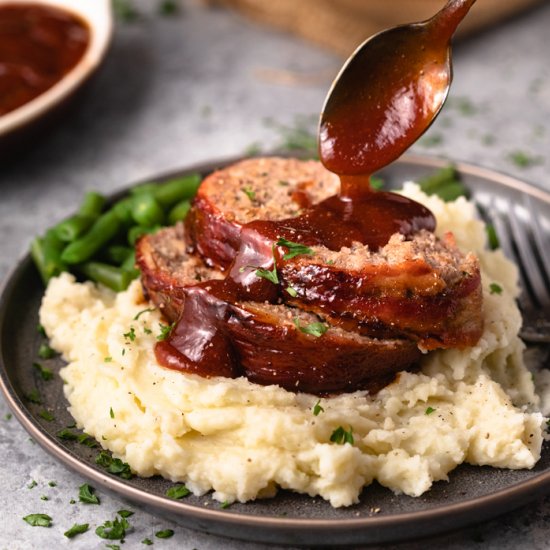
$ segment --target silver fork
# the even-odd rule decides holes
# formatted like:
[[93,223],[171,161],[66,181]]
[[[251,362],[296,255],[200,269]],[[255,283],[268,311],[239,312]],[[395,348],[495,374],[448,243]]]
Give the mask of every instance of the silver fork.
[[520,335],[524,341],[537,344],[550,344],[550,220],[538,214],[536,203],[529,196],[525,195],[522,202],[514,202],[505,197],[491,196],[481,210],[483,217],[494,226],[499,243],[505,255],[518,266],[521,291],[518,300],[523,317],[523,324]]

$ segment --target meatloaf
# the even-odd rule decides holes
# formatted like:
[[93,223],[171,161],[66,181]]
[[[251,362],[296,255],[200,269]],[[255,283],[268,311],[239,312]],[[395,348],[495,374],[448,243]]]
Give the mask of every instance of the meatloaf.
[[[410,239],[396,233],[381,250],[372,250],[358,242],[336,251],[321,246],[313,247],[311,254],[297,256],[277,264],[283,288],[290,287],[295,295],[281,292],[281,299],[292,305],[324,316],[330,323],[374,337],[400,336],[412,339],[425,349],[471,346],[478,341],[482,331],[480,274],[477,258],[472,254],[464,255],[456,248],[452,234],[439,241],[431,232],[421,231]],[[239,250],[243,225],[256,220],[283,220],[297,216],[306,208],[322,201],[338,191],[338,178],[318,162],[274,157],[246,160],[210,174],[201,185],[186,223],[189,250],[197,253],[210,265],[227,270]]]
[[400,370],[415,368],[422,350],[473,345],[478,340],[482,330],[480,271],[476,256],[459,252],[450,233],[439,239],[430,231],[420,229],[408,234],[393,234],[385,245],[374,250],[356,241],[335,251],[321,245],[299,247],[299,253],[291,254],[291,247],[301,243],[299,231],[295,243],[276,238],[274,233],[262,233],[260,220],[270,220],[270,227],[290,227],[292,219],[338,192],[338,179],[316,162],[277,158],[246,160],[207,176],[200,188],[184,227],[181,223],[138,240],[136,256],[145,292],[175,325],[168,339],[157,344],[156,353],[161,365],[209,376],[243,376],[262,384],[278,384],[287,389],[322,394],[363,389],[375,391],[389,382]]
[[[216,348],[209,352],[210,340],[203,342],[207,353],[213,353],[210,363],[216,367],[225,362],[223,370],[210,371],[210,375],[244,376],[259,384],[277,384],[289,390],[320,394],[366,389],[373,392],[388,384],[399,371],[412,368],[417,362],[421,354],[413,340],[398,338],[377,339],[361,335],[357,332],[327,325],[320,316],[283,304],[271,304],[248,302],[239,302],[232,304],[222,304],[220,329],[216,337]],[[172,322],[177,320],[185,308],[195,308],[198,299],[204,298],[204,291],[197,284],[223,279],[223,272],[204,265],[200,258],[187,253],[184,244],[184,231],[182,223],[141,238],[137,244],[137,262],[142,274],[143,287],[148,296]],[[200,373],[186,357],[174,356],[174,346],[178,348],[178,339],[186,337],[187,326],[179,328],[184,334],[179,334],[176,325],[170,340],[158,343],[156,352],[162,363],[168,362],[175,369],[184,365],[186,371]],[[317,333],[308,334],[308,327],[317,327]]]

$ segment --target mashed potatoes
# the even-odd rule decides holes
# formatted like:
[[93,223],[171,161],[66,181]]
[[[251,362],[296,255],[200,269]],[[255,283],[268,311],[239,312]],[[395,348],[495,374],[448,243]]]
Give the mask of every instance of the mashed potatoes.
[[[61,371],[71,412],[79,426],[131,466],[141,477],[159,474],[174,481],[183,481],[196,495],[212,490],[219,501],[245,501],[274,494],[279,487],[326,498],[335,508],[356,503],[362,488],[375,480],[395,492],[418,497],[462,462],[508,468],[531,468],[539,458],[543,436],[543,420],[531,375],[522,360],[523,344],[516,335],[522,321],[514,300],[517,293],[516,269],[499,251],[486,251],[484,226],[475,219],[475,208],[462,198],[446,204],[437,198],[424,196],[414,184],[406,184],[403,193],[427,205],[437,217],[439,234],[452,229],[461,250],[472,250],[479,255],[483,276],[485,331],[475,348],[433,352],[424,356],[420,373],[400,373],[398,380],[373,397],[361,392],[326,398],[291,393],[276,386],[262,387],[242,379],[206,379],[165,369],[156,364],[153,349],[162,320],[157,310],[148,310],[138,282],[118,295],[90,283],[80,284],[66,273],[50,282],[39,315],[54,348],[61,352],[69,364]],[[336,444],[330,438],[338,427],[352,434],[354,443]]]

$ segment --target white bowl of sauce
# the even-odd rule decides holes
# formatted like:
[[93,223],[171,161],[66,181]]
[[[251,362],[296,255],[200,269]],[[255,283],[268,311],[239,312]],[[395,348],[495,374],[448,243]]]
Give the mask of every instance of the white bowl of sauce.
[[45,125],[48,114],[61,108],[89,78],[99,66],[106,55],[112,34],[113,22],[110,0],[0,0],[0,155],[24,143],[31,130]]

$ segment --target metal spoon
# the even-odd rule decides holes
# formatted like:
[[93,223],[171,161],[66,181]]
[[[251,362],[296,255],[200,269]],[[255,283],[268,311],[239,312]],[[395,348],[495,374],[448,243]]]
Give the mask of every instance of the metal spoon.
[[320,120],[320,156],[323,163],[329,170],[341,175],[369,175],[396,159],[424,133],[438,114],[447,96],[452,78],[452,70],[450,41],[458,25],[476,0],[449,0],[443,9],[427,21],[399,26],[376,34],[361,45],[349,58],[336,78],[327,96]]

